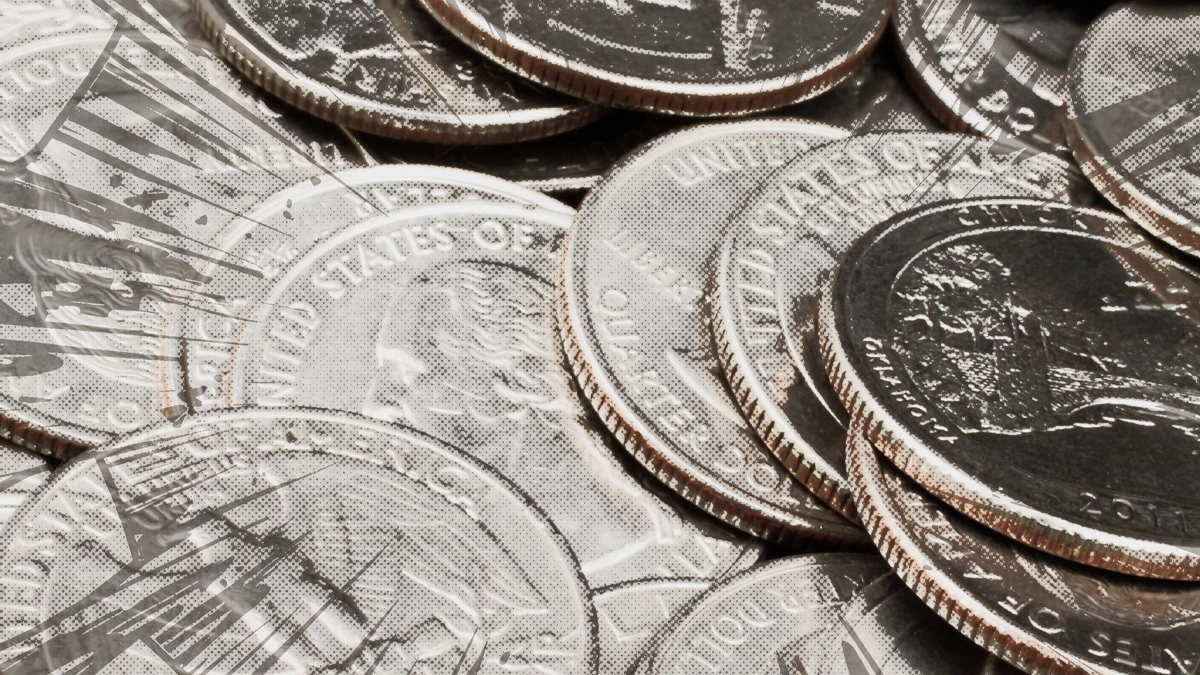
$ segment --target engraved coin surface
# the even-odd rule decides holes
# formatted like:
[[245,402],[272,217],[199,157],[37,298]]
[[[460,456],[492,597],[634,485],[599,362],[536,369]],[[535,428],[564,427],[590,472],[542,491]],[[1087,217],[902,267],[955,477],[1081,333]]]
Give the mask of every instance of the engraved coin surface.
[[469,143],[503,142],[546,136],[578,126],[602,114],[597,107],[538,86],[507,73],[457,41],[411,0],[380,0],[376,2],[350,2],[335,0],[303,0],[282,4],[261,0],[196,0],[202,24],[219,48],[248,78],[301,109],[362,131],[412,140]]
[[1194,37],[1200,32],[1200,9],[1191,3],[1125,3],[1107,12],[1089,27],[1071,58],[1068,82],[1067,131],[1075,156],[1101,193],[1154,235],[1193,255],[1200,254],[1200,176],[1194,163],[1200,136],[1195,120],[1200,111],[1196,82],[1200,75],[1200,45]]
[[636,670],[653,640],[677,613],[712,585],[708,580],[650,579],[596,589],[594,596],[599,632],[599,674],[627,675]]
[[4,527],[27,498],[45,484],[50,474],[50,468],[43,457],[15,446],[4,444],[0,446],[0,528]]
[[1005,196],[1063,199],[1071,185],[1067,163],[1048,153],[957,134],[899,133],[860,136],[832,142],[794,158],[762,183],[732,220],[718,259],[713,316],[720,359],[737,400],[760,437],[790,471],[824,501],[851,518],[857,518],[848,490],[844,461],[846,414],[827,379],[817,346],[815,312],[817,297],[844,252],[861,234],[899,212],[942,201],[972,197]]
[[4,290],[0,298],[0,434],[27,447],[63,457],[109,439],[112,435],[163,419],[158,368],[176,357],[177,350],[161,350],[162,309],[190,273],[192,260],[211,256],[208,239],[236,216],[272,194],[301,180],[326,181],[333,170],[361,165],[364,160],[341,130],[302,114],[280,112],[283,105],[250,88],[213,53],[166,26],[178,10],[174,3],[156,4],[119,0],[81,12],[71,6],[31,12],[18,44],[0,52],[0,70],[19,78],[10,96],[0,97],[0,114],[6,121],[0,144],[0,223],[4,230],[0,266]]
[[722,673],[804,673],[828,675],[939,673],[962,675],[970,673],[1016,675],[1016,671],[969,642],[919,601],[876,555],[820,554],[777,560],[720,583],[691,604],[663,632],[644,672],[656,674],[705,672]]
[[893,24],[913,86],[939,118],[954,131],[973,131],[995,139],[1012,137],[1045,149],[1061,149],[1065,143],[1061,120],[1068,62],[1073,47],[1104,3],[1075,1],[1047,3],[1036,0],[895,0]]
[[692,115],[731,114],[774,108],[815,95],[837,83],[866,58],[882,34],[889,13],[886,0],[842,0],[812,4],[767,0],[740,3],[727,0],[615,0],[602,2],[530,0],[420,0],[449,29],[513,71],[567,93],[616,106]]
[[1200,621],[1200,584],[1146,579],[1099,570],[1042,553],[1005,538],[954,511],[921,488],[873,449],[860,428],[851,428],[847,456],[854,482],[854,492],[868,529],[897,572],[932,607],[959,630],[1028,673],[1066,673],[1141,674],[1149,671],[1182,675],[1194,664]]
[[320,411],[247,410],[196,417],[137,433],[70,462],[13,518],[3,537],[4,642],[0,644],[0,658],[22,672],[66,673],[86,662],[94,672],[211,672],[352,671],[403,675],[416,672],[502,673],[518,669],[580,674],[596,672],[596,628],[590,593],[567,544],[526,495],[486,465],[419,432],[354,416]]
[[210,264],[203,293],[215,300],[180,304],[180,333],[220,339],[188,343],[186,391],[201,391],[193,401],[197,410],[234,406],[318,406],[405,424],[456,445],[498,469],[533,497],[571,544],[592,587],[652,577],[720,578],[758,561],[762,544],[711,519],[666,491],[620,450],[593,417],[571,382],[555,332],[554,287],[572,211],[564,207],[531,209],[532,200],[553,201],[513,185],[514,194],[529,193],[530,203],[504,203],[479,199],[433,203],[366,218],[344,213],[341,222],[330,218],[346,201],[340,189],[317,195],[306,189],[291,197],[278,196],[251,215],[221,248],[230,260],[257,261],[260,266]]
[[573,371],[603,421],[639,461],[680,494],[736,527],[766,538],[798,543],[808,539],[857,543],[863,541],[862,531],[814,498],[780,466],[743,418],[723,378],[714,351],[707,314],[709,276],[731,209],[770,171],[817,144],[847,136],[843,130],[801,121],[764,120],[693,128],[655,140],[627,157],[586,197],[568,239],[563,275],[560,327]]
[[[1116,214],[1031,200],[999,199],[950,203],[908,213],[881,225],[851,247],[820,304],[820,347],[833,385],[849,411],[865,418],[870,440],[913,479],[966,515],[1028,545],[1090,565],[1146,576],[1185,579],[1200,577],[1200,544],[1196,426],[1200,369],[1200,283],[1195,272],[1165,255],[1139,228]],[[1053,265],[1043,254],[1053,250]]]

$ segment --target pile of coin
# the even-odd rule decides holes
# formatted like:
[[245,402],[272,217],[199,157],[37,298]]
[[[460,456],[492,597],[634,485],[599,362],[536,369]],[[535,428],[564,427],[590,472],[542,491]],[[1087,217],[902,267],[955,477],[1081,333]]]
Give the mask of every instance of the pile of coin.
[[1040,3],[1033,0],[294,0],[0,0],[0,606],[0,672],[87,675],[205,673],[749,675],[1071,674],[1194,675],[1200,665],[1200,80],[1200,3]]

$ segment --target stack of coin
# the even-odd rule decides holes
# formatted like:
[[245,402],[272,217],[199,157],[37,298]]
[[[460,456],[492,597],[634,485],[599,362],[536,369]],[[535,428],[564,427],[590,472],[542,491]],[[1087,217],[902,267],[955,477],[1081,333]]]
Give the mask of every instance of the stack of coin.
[[1136,2],[1055,6],[1023,0],[554,0],[299,0],[5,0],[0,13],[0,303],[0,671],[17,673],[710,674],[1193,674],[1200,660],[1200,498],[1196,497],[1200,393],[1200,159],[1193,153],[1200,72],[1200,4]]

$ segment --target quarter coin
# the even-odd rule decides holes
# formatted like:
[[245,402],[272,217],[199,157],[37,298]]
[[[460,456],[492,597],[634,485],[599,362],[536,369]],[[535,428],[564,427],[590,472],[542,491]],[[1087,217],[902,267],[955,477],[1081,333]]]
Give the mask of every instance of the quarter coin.
[[777,463],[742,416],[720,372],[707,319],[711,268],[732,210],[770,171],[818,144],[847,136],[845,131],[813,123],[780,119],[695,127],[653,141],[621,161],[586,198],[567,239],[563,275],[560,327],[574,374],[605,424],[637,459],[678,493],[734,526],[765,538],[800,543],[810,540],[857,544],[863,542],[861,530],[815,499]]
[[887,21],[888,3],[884,0],[842,0],[817,4],[762,0],[739,3],[726,0],[617,0],[589,3],[565,3],[542,0],[420,0],[447,28],[488,56],[516,72],[568,94],[620,107],[689,115],[737,114],[774,108],[821,93],[841,80],[866,58],[880,38]]
[[21,672],[61,672],[84,662],[97,672],[266,672],[274,670],[342,670],[402,675],[413,671],[499,673],[520,669],[591,675],[596,669],[596,624],[590,593],[567,543],[527,496],[488,466],[419,432],[346,414],[309,410],[243,410],[163,424],[79,457],[58,471],[48,486],[21,508],[4,532],[0,590],[5,605],[0,658]]
[[949,203],[911,212],[884,223],[851,246],[820,305],[820,346],[832,384],[852,416],[863,416],[870,440],[919,484],[967,516],[1023,543],[1085,564],[1143,576],[1182,579],[1199,578],[1196,426],[1193,408],[1199,403],[1200,327],[1200,282],[1195,271],[1165,254],[1128,220],[1110,213],[1033,200],[997,199]]
[[1051,154],[1022,146],[948,133],[895,133],[858,136],[829,143],[794,158],[764,181],[732,219],[718,258],[713,316],[719,356],[738,403],[764,443],[794,475],[824,501],[853,520],[857,518],[848,490],[844,461],[846,415],[826,377],[817,346],[815,312],[817,297],[844,252],[862,233],[899,212],[942,201],[987,196],[1014,196],[1064,200],[1072,184],[1067,163]]
[[1192,4],[1132,2],[1115,7],[1098,19],[1087,31],[1071,58],[1068,82],[1067,131],[1075,156],[1101,193],[1152,234],[1189,253],[1200,255],[1200,178],[1195,165],[1195,149],[1200,140],[1194,120],[1200,112],[1195,83],[1200,74],[1200,46],[1194,38],[1200,30],[1200,10]]
[[[364,163],[353,143],[339,129],[303,116],[283,113],[261,93],[250,89],[213,53],[162,27],[168,20],[148,5],[123,0],[82,16],[67,10],[36,15],[23,27],[29,39],[0,53],[0,70],[21,79],[0,102],[7,129],[0,137],[0,221],[5,227],[0,263],[6,291],[0,301],[0,405],[4,411],[0,434],[26,447],[63,457],[108,440],[112,435],[163,419],[159,369],[177,358],[177,350],[162,351],[161,311],[190,276],[192,261],[213,256],[208,240],[230,221],[270,195],[301,180],[316,185],[336,171]],[[95,11],[110,22],[101,30]]]
[[631,675],[654,639],[675,614],[711,586],[711,581],[692,579],[650,579],[621,584],[596,590],[594,598],[599,629],[599,673],[618,675]]
[[921,488],[872,448],[860,429],[851,429],[848,452],[854,492],[869,531],[900,577],[948,622],[977,643],[1029,673],[1131,675],[1152,672],[1182,674],[1193,664],[1200,623],[1200,584],[1143,579],[1091,568],[1041,553],[999,535],[952,510]]
[[[719,578],[757,561],[762,544],[705,516],[660,487],[616,447],[573,386],[555,334],[554,285],[572,212],[565,207],[530,208],[551,199],[509,184],[511,195],[529,197],[525,203],[461,199],[364,216],[345,208],[346,194],[337,188],[319,194],[305,187],[264,204],[218,247],[232,260],[258,263],[252,267],[214,262],[202,269],[204,297],[177,306],[180,335],[210,337],[187,345],[184,391],[197,391],[195,410],[234,406],[313,406],[353,412],[417,428],[455,445],[493,466],[531,495],[566,537],[593,587],[653,577]],[[430,180],[439,173],[431,167],[396,167]],[[442,176],[474,175],[442,169]]]
[[994,139],[1011,138],[1046,149],[1056,150],[1065,146],[1061,118],[1066,86],[1066,68],[1072,49],[1103,3],[1075,2],[1044,3],[1037,0],[895,0],[893,26],[899,38],[902,62],[916,91],[943,122],[954,131],[972,131]]
[[7,524],[21,504],[47,482],[51,469],[43,457],[12,445],[6,443],[0,446],[0,528]]

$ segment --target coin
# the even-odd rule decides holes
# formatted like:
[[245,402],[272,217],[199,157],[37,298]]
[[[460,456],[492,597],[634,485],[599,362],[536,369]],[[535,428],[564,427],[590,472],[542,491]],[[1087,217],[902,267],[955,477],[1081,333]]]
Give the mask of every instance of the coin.
[[871,56],[842,82],[819,96],[777,111],[781,115],[793,116],[842,127],[856,133],[891,131],[940,131],[944,128],[915,95],[906,83],[889,50],[881,49],[874,51]]
[[[537,501],[570,543],[592,587],[658,576],[719,578],[758,560],[761,544],[704,516],[656,487],[640,467],[625,461],[573,387],[554,332],[553,287],[572,211],[564,207],[530,209],[530,203],[554,201],[511,185],[513,195],[528,194],[529,204],[465,200],[397,210],[385,216],[331,218],[346,201],[341,189],[319,194],[303,189],[265,204],[218,248],[245,265],[225,266],[215,261],[200,272],[209,280],[202,293],[217,300],[179,304],[178,333],[219,339],[187,345],[187,379],[178,389],[199,392],[192,401],[196,410],[235,406],[321,406],[406,424],[452,443],[500,470]],[[398,167],[432,177],[431,168]],[[260,257],[260,251],[284,251],[283,257]]]
[[368,153],[382,163],[414,163],[453,167],[490,174],[542,192],[564,192],[590,189],[609,168],[630,151],[657,136],[679,128],[683,123],[678,118],[622,111],[617,111],[578,129],[548,138],[503,145],[450,145],[416,144],[379,137],[371,138],[363,136],[359,138]]
[[466,671],[497,673],[519,669],[592,674],[596,666],[596,622],[589,591],[568,546],[527,496],[488,466],[419,432],[343,414],[309,410],[242,410],[164,424],[78,458],[56,473],[49,486],[20,509],[3,536],[4,640],[0,657],[17,670],[51,672],[85,661],[95,672],[263,672],[286,669],[393,673]]
[[50,474],[50,467],[42,457],[9,444],[0,444],[0,528],[7,524],[15,512],[26,499],[45,484]]
[[865,416],[870,440],[914,480],[964,514],[1025,544],[1086,564],[1144,576],[1187,579],[1199,576],[1196,484],[1196,383],[1200,374],[1198,280],[1195,272],[1165,255],[1132,223],[1114,214],[1044,202],[1005,199],[956,202],[911,212],[881,225],[851,247],[820,305],[820,345],[832,384],[853,416]]
[[0,53],[0,72],[13,73],[13,95],[0,98],[0,114],[9,122],[0,144],[0,223],[7,229],[0,266],[6,290],[0,301],[0,406],[4,411],[0,433],[22,445],[62,457],[99,443],[116,434],[160,419],[158,362],[174,358],[173,352],[160,352],[159,311],[191,268],[184,255],[208,257],[207,239],[235,217],[274,192],[301,180],[326,181],[334,169],[363,164],[353,144],[339,129],[306,117],[276,111],[262,93],[248,88],[216,55],[183,37],[153,27],[167,21],[152,5],[123,0],[104,6],[105,29],[97,28],[94,15],[54,11],[34,14],[22,28],[29,39]]
[[675,491],[730,524],[764,538],[800,543],[810,539],[856,544],[863,541],[861,531],[813,497],[776,462],[741,415],[720,374],[707,321],[708,275],[730,212],[743,196],[774,168],[815,145],[847,135],[839,129],[802,121],[764,120],[692,128],[657,139],[620,162],[585,199],[566,244],[559,323],[572,369],[603,422],[636,458]]
[[599,628],[599,674],[626,675],[632,673],[653,639],[678,611],[710,587],[712,582],[701,580],[647,579],[595,590],[594,600]]
[[876,453],[860,430],[852,428],[847,452],[856,497],[870,532],[900,577],[950,624],[993,652],[1029,673],[1186,673],[1194,662],[1200,613],[1200,584],[1144,579],[1099,570],[1050,556],[1009,540],[977,524],[944,505]]
[[1200,109],[1195,97],[1196,79],[1200,74],[1200,48],[1194,39],[1200,28],[1200,11],[1192,4],[1132,2],[1115,7],[1091,25],[1073,54],[1069,69],[1066,126],[1075,156],[1101,193],[1152,234],[1189,253],[1200,254],[1200,181],[1193,158],[1198,139],[1194,121]]
[[896,0],[893,25],[901,43],[902,62],[916,91],[942,121],[954,131],[973,131],[995,139],[1012,137],[1044,149],[1063,148],[1064,137],[1060,118],[1066,84],[1066,70],[1071,51],[1090,21],[1098,14],[1104,3],[1081,2],[1045,3],[1034,0],[974,0],[970,3],[945,0]]
[[724,0],[613,0],[600,3],[563,3],[540,0],[420,0],[450,30],[510,70],[569,94],[620,107],[689,115],[735,114],[774,108],[819,94],[847,76],[873,50],[886,24],[889,4],[883,0],[842,0],[818,4],[759,1],[741,4]]
[[820,498],[851,519],[858,519],[848,489],[844,460],[846,414],[825,375],[816,341],[814,310],[817,296],[842,254],[860,234],[897,213],[944,200],[991,196],[1020,196],[1047,199],[1064,198],[1068,194],[1070,166],[1051,154],[959,134],[896,133],[859,136],[826,144],[791,160],[759,185],[737,215],[733,217],[718,258],[713,310],[715,335],[720,359],[738,403],[755,430],[784,466]]
[[361,131],[410,140],[450,143],[497,143],[547,136],[579,126],[603,114],[600,108],[523,81],[486,61],[449,35],[410,0],[381,0],[377,2],[346,2],[335,0],[306,0],[281,4],[260,0],[196,0],[201,22],[216,46],[248,78],[288,102],[315,115]]

